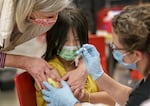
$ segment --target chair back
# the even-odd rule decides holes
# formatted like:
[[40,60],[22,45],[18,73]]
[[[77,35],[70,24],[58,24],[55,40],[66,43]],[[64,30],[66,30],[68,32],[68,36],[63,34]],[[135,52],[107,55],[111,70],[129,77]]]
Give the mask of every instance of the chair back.
[[30,74],[26,72],[22,72],[24,73],[18,74],[16,75],[14,80],[15,82],[16,89],[20,105],[21,106],[37,106],[36,101],[36,97],[34,85],[34,80]]

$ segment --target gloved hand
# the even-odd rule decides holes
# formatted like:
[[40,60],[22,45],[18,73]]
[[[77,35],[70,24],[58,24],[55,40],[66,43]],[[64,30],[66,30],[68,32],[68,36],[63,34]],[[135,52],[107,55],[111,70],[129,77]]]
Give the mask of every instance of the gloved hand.
[[46,106],[53,106],[49,103],[47,103]]
[[[70,88],[66,82],[62,80],[61,82],[62,86],[62,88],[56,88],[52,86],[52,85],[47,82],[43,82],[44,85],[48,90],[43,89],[42,92],[43,96],[44,94],[43,98],[45,101],[50,103],[51,105],[52,106],[75,106],[76,103],[79,102],[74,96],[72,93],[71,89]],[[48,103],[47,105],[49,105]]]
[[104,72],[100,64],[100,56],[98,52],[94,46],[89,44],[84,44],[77,52],[78,56],[79,55],[81,54],[82,56],[87,69],[88,73],[91,74],[93,79],[96,80],[97,78],[102,76]]

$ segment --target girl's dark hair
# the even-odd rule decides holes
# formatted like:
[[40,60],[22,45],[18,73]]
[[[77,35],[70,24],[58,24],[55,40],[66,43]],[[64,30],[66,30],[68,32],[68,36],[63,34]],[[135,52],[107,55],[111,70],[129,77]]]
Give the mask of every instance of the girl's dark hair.
[[81,46],[86,43],[88,43],[88,24],[86,18],[80,10],[74,7],[70,7],[65,9],[59,13],[57,21],[53,27],[47,32],[46,40],[47,42],[47,49],[45,55],[45,57],[44,55],[46,61],[50,60],[51,58],[57,54],[57,51],[61,50],[61,49],[64,45],[66,41],[68,32],[71,27],[73,31],[73,33],[76,33],[79,40],[79,42]]

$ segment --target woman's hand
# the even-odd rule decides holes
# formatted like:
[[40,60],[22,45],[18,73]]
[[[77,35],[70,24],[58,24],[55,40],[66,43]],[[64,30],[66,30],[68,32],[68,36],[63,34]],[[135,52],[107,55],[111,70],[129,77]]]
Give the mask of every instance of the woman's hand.
[[55,80],[60,80],[60,77],[59,77],[52,71],[53,69],[46,61],[41,58],[31,57],[26,56],[16,55],[7,54],[6,56],[5,65],[8,66],[19,68],[26,70],[29,74],[33,77],[40,89],[43,87],[41,86],[43,81],[47,81],[48,77],[50,77]]
[[28,61],[27,59],[25,63],[29,63],[24,66],[26,66],[25,68],[32,76],[33,77],[40,88],[40,89],[44,87],[42,87],[42,82],[45,81],[47,81],[48,77],[49,77],[55,80],[60,80],[60,76],[58,74],[55,69],[54,69],[44,60],[40,58],[30,58]]

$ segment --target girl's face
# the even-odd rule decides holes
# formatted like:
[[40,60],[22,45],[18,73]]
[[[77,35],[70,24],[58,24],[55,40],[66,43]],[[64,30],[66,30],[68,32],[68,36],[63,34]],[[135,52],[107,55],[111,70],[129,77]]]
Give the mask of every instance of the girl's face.
[[79,45],[79,41],[77,37],[76,33],[73,32],[72,28],[70,28],[67,35],[67,38],[64,45],[61,50],[61,51],[58,52],[58,55],[62,58],[67,61],[74,61],[77,56],[76,52],[79,48],[78,49]]
[[72,28],[70,28],[68,32],[67,37],[65,44],[65,46],[78,46],[79,47],[80,46],[78,37],[75,31],[74,32]]
[[31,21],[35,24],[37,24],[43,26],[53,26],[56,22],[58,15],[58,13],[52,13],[48,14],[39,12],[33,12],[31,15]]

